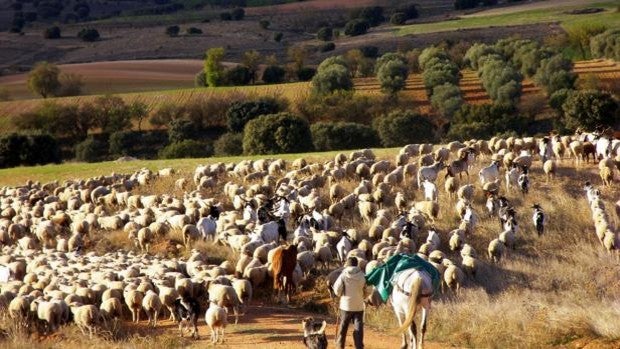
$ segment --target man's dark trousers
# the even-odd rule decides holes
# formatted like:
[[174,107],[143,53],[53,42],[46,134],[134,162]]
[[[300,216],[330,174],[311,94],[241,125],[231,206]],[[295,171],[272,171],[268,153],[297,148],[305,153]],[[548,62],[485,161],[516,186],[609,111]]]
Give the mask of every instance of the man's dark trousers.
[[345,341],[350,321],[353,322],[353,332],[354,344],[356,349],[363,349],[363,311],[350,311],[340,310],[340,322],[337,334],[337,348],[341,349],[345,347]]

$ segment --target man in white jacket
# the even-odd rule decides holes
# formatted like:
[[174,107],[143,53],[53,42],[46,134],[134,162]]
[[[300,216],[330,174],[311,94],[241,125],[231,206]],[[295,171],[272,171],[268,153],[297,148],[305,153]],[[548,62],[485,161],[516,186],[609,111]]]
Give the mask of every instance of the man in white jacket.
[[365,275],[358,266],[358,260],[354,257],[349,257],[346,261],[344,270],[335,282],[333,288],[336,295],[340,297],[340,322],[336,339],[337,348],[342,349],[345,347],[345,341],[349,325],[352,321],[354,327],[353,334],[354,344],[356,349],[363,349],[363,324],[364,302],[367,293]]

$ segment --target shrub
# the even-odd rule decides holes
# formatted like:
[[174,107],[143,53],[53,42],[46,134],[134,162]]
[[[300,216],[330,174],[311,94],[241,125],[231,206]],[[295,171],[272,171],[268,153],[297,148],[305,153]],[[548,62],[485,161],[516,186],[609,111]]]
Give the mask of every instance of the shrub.
[[378,55],[379,51],[378,47],[374,46],[363,46],[359,48],[363,55],[368,58],[376,58]]
[[164,159],[189,158],[198,158],[209,157],[213,155],[213,151],[212,146],[207,143],[202,142],[194,140],[187,139],[182,141],[170,144],[159,151],[159,158]]
[[270,22],[270,21],[263,19],[262,18],[259,22],[259,26],[263,29],[268,29],[271,23]]
[[585,90],[573,92],[569,94],[562,106],[564,113],[564,119],[567,129],[574,130],[580,127],[589,130],[593,130],[599,127],[617,127],[620,116],[618,103],[610,93],[593,90]]
[[333,40],[333,29],[330,27],[322,27],[318,30],[317,35],[317,39],[320,40],[325,41],[329,41]]
[[404,25],[407,19],[405,14],[401,12],[397,12],[393,14],[390,19],[390,23],[394,25]]
[[368,126],[350,122],[319,122],[311,125],[311,130],[314,147],[318,151],[343,150],[376,147],[379,143],[379,139],[375,130]]
[[131,127],[131,121],[134,116],[131,106],[126,104],[119,96],[101,96],[96,98],[92,106],[92,113],[94,121],[96,127],[98,127],[105,133],[111,133],[127,129]]
[[78,74],[70,73],[61,73],[59,79],[60,84],[60,88],[55,95],[59,96],[77,96],[81,95],[82,91],[83,83],[82,76]]
[[616,29],[611,29],[602,33],[590,38],[590,49],[592,57],[597,58],[607,58],[615,60],[620,62],[620,30]]
[[327,52],[335,50],[336,46],[333,42],[328,42],[330,43],[326,43],[319,46],[318,51],[324,53],[322,52]]
[[344,30],[345,35],[352,36],[357,36],[361,35],[366,34],[369,28],[369,23],[364,20],[355,19],[346,23]]
[[200,29],[195,27],[190,27],[186,29],[186,34],[191,35],[198,35],[203,33],[204,32]]
[[245,14],[245,12],[243,8],[239,7],[235,8],[231,11],[231,19],[237,21],[241,20],[244,18]]
[[139,142],[140,134],[132,131],[119,131],[111,134],[109,140],[109,154],[114,155],[119,155],[126,156],[132,153],[133,146]]
[[476,7],[478,3],[478,0],[455,0],[454,4],[454,8],[457,10],[471,9]]
[[177,37],[180,31],[180,27],[178,25],[174,25],[172,26],[168,26],[165,31],[166,35],[170,36],[171,37]]
[[242,132],[247,122],[256,118],[261,115],[274,114],[278,113],[281,109],[279,104],[275,99],[269,98],[262,98],[255,101],[245,101],[232,103],[226,114],[227,118],[227,125],[230,132]]
[[244,154],[269,154],[292,153],[305,152],[313,150],[312,138],[310,128],[306,120],[294,115],[287,113],[264,115],[248,122],[244,130],[243,145]]
[[498,134],[510,132],[515,132],[520,135],[527,129],[528,120],[517,113],[515,109],[512,105],[489,104],[481,105],[477,105],[463,104],[460,109],[455,114],[446,137],[451,140],[458,140],[462,141],[472,139],[487,139]]
[[207,85],[206,76],[204,70],[202,70],[197,73],[196,74],[194,78],[194,85],[197,87],[206,87]]
[[224,13],[220,13],[220,19],[223,21],[230,21],[232,20],[232,16],[230,12],[222,12]]
[[224,75],[224,69],[221,63],[224,56],[225,52],[224,48],[220,47],[215,48],[211,48],[207,50],[203,69],[205,73],[206,82],[209,87],[215,87],[220,85],[223,79]]
[[451,119],[455,113],[459,110],[463,102],[459,87],[449,83],[446,84],[435,86],[431,97],[431,104],[441,115],[448,119]]
[[338,64],[333,64],[323,67],[323,62],[319,67],[317,74],[312,78],[313,93],[320,95],[329,94],[339,90],[343,90],[348,91],[352,89],[353,85],[348,68],[346,66]]
[[369,6],[371,7],[366,7],[359,10],[359,13],[355,13],[358,11],[354,11],[351,18],[357,18],[366,22],[371,26],[375,27],[382,23],[386,19],[383,15],[383,8],[379,6]]
[[247,67],[242,65],[238,65],[230,69],[225,72],[225,79],[227,84],[235,86],[241,86],[249,84],[252,79],[252,75],[250,71]]
[[103,150],[105,149],[105,145],[101,142],[97,140],[92,137],[90,137],[75,146],[75,155],[77,161],[86,162],[96,162],[100,161],[105,154],[103,154]]
[[279,66],[275,65],[271,65],[266,67],[262,75],[262,79],[264,83],[270,84],[274,84],[283,82],[286,73],[285,69]]
[[243,133],[225,133],[217,139],[214,143],[214,154],[217,156],[235,156],[243,154]]
[[49,163],[56,163],[60,162],[60,150],[56,139],[47,134],[35,134],[25,135],[13,133],[0,136],[0,168],[12,167],[22,165],[39,165]]
[[275,42],[279,42],[281,41],[283,37],[283,33],[281,32],[276,32],[278,33],[274,33],[274,40]]
[[547,95],[551,95],[556,91],[562,89],[573,89],[577,76],[577,75],[572,72],[572,62],[559,54],[550,58],[542,60],[534,78],[537,83],[545,88]]
[[84,41],[89,42],[93,42],[99,39],[100,38],[100,34],[99,33],[96,29],[89,28],[85,28],[79,31],[77,36]]
[[409,4],[405,6],[398,9],[397,10],[396,12],[404,13],[407,20],[410,19],[414,19],[419,17],[419,14],[417,8],[415,4]]
[[183,118],[179,118],[171,121],[168,128],[168,138],[170,143],[175,143],[183,141],[189,139],[193,139],[197,138],[199,131],[198,127],[195,123],[188,119]]
[[562,106],[570,94],[574,92],[574,90],[566,89],[562,89],[555,91],[549,98],[549,106],[562,115],[563,111]]
[[44,32],[44,35],[43,35],[45,39],[59,39],[61,36],[61,31],[59,27],[57,26],[47,28]]
[[401,146],[412,143],[426,143],[435,141],[435,128],[429,119],[418,114],[408,111],[395,111],[377,119],[373,123],[373,127],[378,133],[381,143],[385,147],[392,147]]
[[313,78],[316,73],[316,69],[311,67],[302,67],[302,68],[298,70],[297,75],[298,80],[301,81],[309,81]]

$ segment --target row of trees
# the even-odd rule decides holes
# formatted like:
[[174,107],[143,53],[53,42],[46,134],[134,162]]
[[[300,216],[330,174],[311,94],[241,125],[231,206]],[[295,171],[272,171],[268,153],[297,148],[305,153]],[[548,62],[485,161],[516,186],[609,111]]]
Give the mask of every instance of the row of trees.
[[590,39],[590,48],[592,57],[597,58],[605,58],[612,59],[616,61],[620,61],[620,29],[610,29],[600,34],[595,36]]
[[418,59],[419,68],[423,71],[423,81],[428,95],[432,105],[446,121],[450,121],[463,102],[459,86],[460,77],[460,70],[457,64],[451,58],[444,49],[433,46],[422,51]]

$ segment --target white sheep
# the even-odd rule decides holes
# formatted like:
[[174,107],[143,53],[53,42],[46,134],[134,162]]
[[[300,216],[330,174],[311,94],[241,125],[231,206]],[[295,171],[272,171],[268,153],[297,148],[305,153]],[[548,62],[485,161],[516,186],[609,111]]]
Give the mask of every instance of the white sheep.
[[140,311],[142,307],[142,303],[144,296],[142,292],[135,290],[130,290],[125,297],[125,302],[130,311],[132,315],[132,321],[138,324],[140,316]]
[[489,243],[488,250],[488,255],[490,260],[496,263],[499,263],[504,252],[505,248],[505,247],[504,243],[497,238],[496,238]]
[[93,333],[96,333],[97,329],[97,325],[99,324],[101,319],[101,315],[98,308],[94,305],[78,305],[74,304],[71,308],[72,314],[73,312],[74,321],[83,334],[85,334],[85,329],[87,329],[89,333],[89,336],[92,340]]
[[[211,330],[211,342],[216,343],[220,341],[220,339],[222,343],[224,340],[224,334],[225,328],[228,322],[227,317],[227,311],[225,307],[220,306],[213,302],[211,302],[206,312],[205,317],[205,321]],[[221,331],[218,335],[218,328]]]
[[253,294],[253,290],[252,285],[250,281],[245,279],[232,279],[232,285],[244,309],[244,314],[252,299]]
[[156,328],[158,316],[162,306],[162,303],[158,295],[152,290],[148,290],[144,296],[142,302],[142,307],[147,315],[148,319],[148,324]]
[[232,286],[221,285],[217,284],[211,284],[208,290],[209,296],[209,301],[213,302],[221,307],[228,307],[232,308],[235,316],[235,324],[239,323],[238,322],[239,312],[239,307],[241,302],[235,290]]

